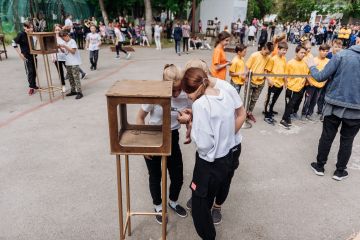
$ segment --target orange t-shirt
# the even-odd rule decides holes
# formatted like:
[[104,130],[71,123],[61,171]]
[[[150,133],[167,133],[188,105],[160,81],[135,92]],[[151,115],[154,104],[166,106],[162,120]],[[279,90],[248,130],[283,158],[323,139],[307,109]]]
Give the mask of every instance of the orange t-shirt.
[[219,65],[226,64],[227,62],[226,55],[224,50],[219,44],[214,50],[213,56],[212,57],[211,72],[212,76],[220,79],[225,80],[226,78],[226,76],[227,68],[225,67],[219,70],[216,70],[216,66],[214,65]]

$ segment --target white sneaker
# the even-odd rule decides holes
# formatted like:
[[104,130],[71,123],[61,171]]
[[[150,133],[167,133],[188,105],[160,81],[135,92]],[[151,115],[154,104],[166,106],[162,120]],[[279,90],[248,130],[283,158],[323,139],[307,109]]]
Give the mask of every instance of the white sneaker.
[[131,55],[129,52],[126,57],[126,59],[130,59]]
[[66,91],[66,86],[64,86],[66,85],[62,86],[62,92],[65,93]]

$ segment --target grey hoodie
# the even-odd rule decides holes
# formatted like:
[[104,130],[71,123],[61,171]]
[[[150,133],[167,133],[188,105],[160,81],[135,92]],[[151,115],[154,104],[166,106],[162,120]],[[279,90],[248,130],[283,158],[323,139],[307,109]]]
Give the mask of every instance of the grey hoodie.
[[316,81],[320,82],[324,81],[329,80],[328,86],[326,91],[325,100],[330,104],[346,108],[355,109],[360,110],[360,45],[355,45],[348,49],[344,50],[333,56],[329,62],[321,72],[315,67],[310,67],[311,74]]

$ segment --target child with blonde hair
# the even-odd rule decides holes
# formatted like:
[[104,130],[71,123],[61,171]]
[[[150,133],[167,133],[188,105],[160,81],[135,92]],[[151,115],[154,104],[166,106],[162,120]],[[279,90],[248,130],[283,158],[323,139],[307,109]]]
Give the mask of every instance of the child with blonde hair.
[[[182,72],[179,68],[172,64],[168,64],[164,66],[163,79],[165,81],[173,81],[173,90],[171,102],[171,126],[172,134],[171,155],[167,159],[167,167],[171,183],[169,189],[169,207],[181,217],[187,217],[187,211],[177,202],[183,183],[183,168],[182,155],[179,143],[179,130],[181,126],[177,119],[178,113],[186,108],[191,107],[191,103],[186,94],[186,93],[181,90],[181,86]],[[149,175],[149,186],[156,214],[162,212],[161,183],[161,156],[144,156]],[[150,114],[148,125],[161,125],[162,123],[163,111],[161,105],[147,104],[143,104],[140,109],[137,115],[137,124],[145,124],[145,119],[148,114]],[[162,218],[160,215],[156,215],[156,221],[160,224],[162,224]]]

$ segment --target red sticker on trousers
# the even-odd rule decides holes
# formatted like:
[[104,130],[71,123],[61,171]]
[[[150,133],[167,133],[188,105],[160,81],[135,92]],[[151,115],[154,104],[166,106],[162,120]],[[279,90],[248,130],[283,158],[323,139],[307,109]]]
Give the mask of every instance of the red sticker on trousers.
[[196,185],[193,181],[191,184],[191,188],[195,191],[196,189]]

